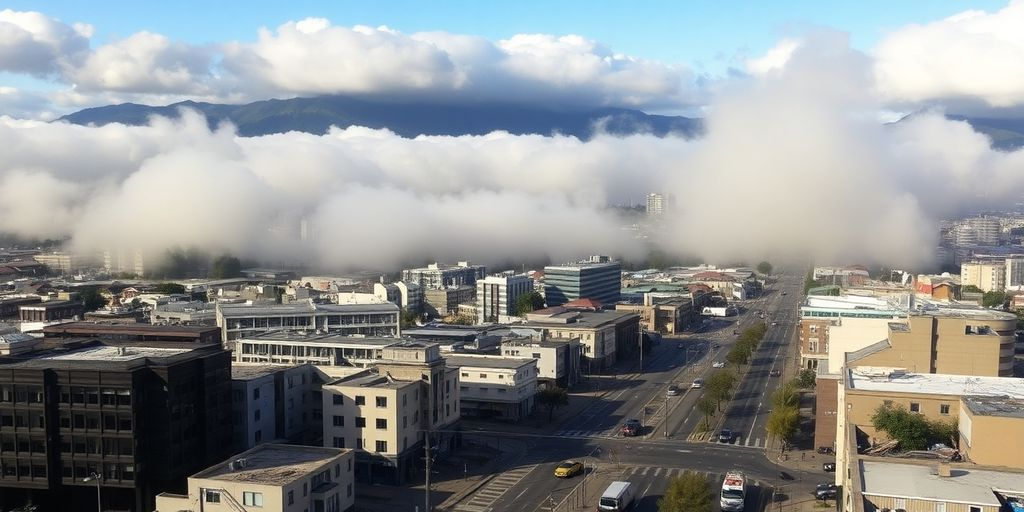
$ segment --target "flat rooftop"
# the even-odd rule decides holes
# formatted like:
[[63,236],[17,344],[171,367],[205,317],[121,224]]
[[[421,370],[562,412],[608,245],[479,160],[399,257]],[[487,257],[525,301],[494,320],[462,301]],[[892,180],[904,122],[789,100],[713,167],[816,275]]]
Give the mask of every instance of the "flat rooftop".
[[102,345],[84,348],[60,354],[42,356],[35,359],[42,361],[87,361],[118,362],[129,361],[142,358],[161,358],[188,353],[191,349],[161,348],[141,346],[112,346]]
[[43,327],[44,334],[58,333],[75,335],[84,334],[100,334],[150,336],[158,335],[169,336],[180,336],[191,337],[220,330],[217,326],[191,326],[169,325],[135,324],[111,324],[88,322],[71,322]]
[[226,317],[267,316],[282,316],[312,314],[318,313],[323,314],[337,313],[384,312],[399,312],[399,307],[393,303],[385,302],[378,304],[312,304],[306,303],[277,305],[249,305],[241,304],[219,305],[220,314]]
[[915,498],[1001,507],[992,490],[1024,492],[1024,474],[1017,472],[1005,472],[952,466],[950,477],[941,477],[935,474],[935,464],[917,465],[898,463],[861,460],[862,494],[869,495]]
[[[337,457],[351,450],[346,449],[291,445],[263,444],[235,456],[228,460],[206,469],[192,476],[194,478],[279,486],[285,486],[297,480],[308,477],[322,467],[332,462]],[[239,467],[236,463],[234,471],[229,469],[228,463],[238,459],[245,459],[245,467]]]
[[232,362],[232,380],[251,380],[274,374],[276,372],[294,368],[301,365],[275,365],[271,366],[263,364],[252,364]]
[[969,376],[961,375],[910,373],[903,369],[894,368],[866,367],[847,368],[846,385],[848,389],[873,391],[964,396],[1008,397],[1018,399],[1024,399],[1024,379],[1008,377]]
[[367,375],[358,375],[350,377],[343,377],[335,381],[329,383],[329,385],[350,386],[354,387],[386,389],[399,389],[413,384],[417,381],[409,381],[390,379],[384,375],[376,374],[369,374]]
[[290,343],[326,344],[341,345],[348,347],[357,347],[380,348],[411,341],[403,338],[379,337],[369,337],[333,334],[326,334],[307,331],[283,331],[272,331],[239,339],[238,342],[251,341]]
[[444,358],[447,367],[476,367],[506,369],[516,369],[536,361],[531,358],[512,358],[501,356],[497,356],[445,355]]
[[969,396],[962,399],[967,408],[975,415],[1017,418],[1024,418],[1024,400],[1018,399],[994,397]]

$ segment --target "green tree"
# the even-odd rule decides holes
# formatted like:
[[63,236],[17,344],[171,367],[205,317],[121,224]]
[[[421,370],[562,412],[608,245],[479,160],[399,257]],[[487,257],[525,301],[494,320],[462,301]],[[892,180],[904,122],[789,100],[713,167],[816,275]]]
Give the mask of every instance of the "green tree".
[[1006,306],[1009,298],[1005,292],[1001,291],[992,291],[988,292],[985,292],[982,297],[982,305],[985,307],[991,308],[995,307],[1002,308]]
[[735,374],[725,371],[716,371],[709,377],[705,383],[705,395],[710,399],[715,401],[718,409],[721,410],[721,405],[723,401],[727,400],[731,397],[733,389],[736,383],[736,378]]
[[532,291],[530,292],[519,296],[516,301],[515,307],[517,316],[523,316],[527,313],[544,308],[544,301],[542,296],[536,291]]
[[83,303],[86,312],[98,310],[107,304],[107,300],[98,288],[87,288],[79,292],[79,298]]
[[210,277],[219,279],[239,277],[241,274],[241,261],[237,258],[227,254],[219,257],[214,260],[211,268]]
[[421,317],[416,312],[412,311],[402,308],[401,313],[401,320],[403,328],[408,328],[416,326],[416,322]]
[[770,275],[772,271],[772,265],[767,261],[762,261],[757,265],[756,270],[760,273],[766,275]]
[[690,472],[685,472],[680,475],[671,479],[663,497],[658,502],[658,512],[711,512],[713,508],[713,494],[706,478],[701,474]]
[[962,287],[961,288],[961,293],[983,293],[983,292],[980,288],[975,285],[967,285]]
[[930,432],[930,423],[923,415],[912,413],[901,407],[883,404],[879,406],[871,417],[872,425],[878,430],[884,432],[892,439],[897,440],[901,450],[920,450],[926,448],[930,439],[936,436]]
[[748,345],[736,344],[729,352],[726,356],[726,361],[736,366],[737,370],[743,365],[747,364],[752,354],[752,353]]
[[536,396],[536,400],[538,404],[547,407],[548,413],[548,421],[550,422],[553,418],[553,414],[556,408],[567,405],[568,403],[568,395],[565,389],[556,386],[545,388],[539,391]]
[[787,383],[773,392],[771,399],[773,407],[777,409],[786,408],[797,408],[799,405],[800,395],[796,387],[793,383]]
[[799,412],[795,407],[774,408],[769,416],[765,427],[768,435],[780,440],[780,450],[783,452],[792,441],[798,430],[799,426]]
[[157,284],[154,288],[154,291],[158,293],[165,294],[184,294],[186,290],[184,286],[180,284],[171,282],[165,282]]
[[807,389],[815,388],[816,382],[816,372],[812,369],[804,369],[799,372],[797,378],[793,380],[800,388]]
[[703,416],[703,424],[706,430],[710,428],[710,418],[715,414],[717,407],[716,402],[710,398],[707,394],[703,394],[696,404],[696,408]]

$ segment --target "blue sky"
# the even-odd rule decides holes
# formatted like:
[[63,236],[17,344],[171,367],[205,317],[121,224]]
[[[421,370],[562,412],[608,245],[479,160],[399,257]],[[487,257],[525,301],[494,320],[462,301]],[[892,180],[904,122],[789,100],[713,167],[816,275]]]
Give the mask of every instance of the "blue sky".
[[869,49],[889,31],[911,23],[924,23],[970,9],[998,10],[1006,1],[903,1],[863,0],[856,2],[789,1],[703,2],[671,0],[641,1],[557,1],[522,0],[501,2],[460,0],[442,1],[309,1],[269,2],[187,1],[167,2],[110,1],[101,2],[8,0],[5,8],[40,11],[68,23],[83,22],[95,26],[94,45],[122,38],[141,30],[157,32],[176,40],[193,43],[255,40],[258,26],[274,27],[287,21],[311,17],[326,17],[337,25],[385,25],[406,33],[437,30],[501,39],[518,33],[575,34],[596,40],[621,53],[671,63],[687,64],[699,72],[720,72],[733,63],[732,59],[760,55],[783,36],[802,33],[818,25],[849,31],[854,48]]

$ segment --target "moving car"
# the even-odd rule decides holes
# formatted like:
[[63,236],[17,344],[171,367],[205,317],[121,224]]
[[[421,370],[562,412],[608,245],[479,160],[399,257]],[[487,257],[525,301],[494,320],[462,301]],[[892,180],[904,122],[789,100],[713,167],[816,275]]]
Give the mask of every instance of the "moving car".
[[631,437],[636,436],[640,434],[641,426],[640,421],[632,418],[626,420],[621,428],[621,434],[625,437]]
[[722,486],[720,497],[720,506],[721,510],[729,512],[738,512],[744,510],[745,488],[745,477],[743,473],[739,471],[734,470],[726,473]]
[[770,324],[773,326],[777,326],[778,324],[778,322],[776,321],[774,321]]
[[772,369],[771,371],[770,369],[769,375],[773,377],[776,377],[781,375],[781,370],[777,369]]
[[679,395],[680,390],[679,390],[678,386],[677,386],[673,384],[668,387],[667,392],[667,396],[675,396]]
[[630,482],[614,481],[608,487],[602,494],[599,501],[598,510],[605,512],[622,512],[630,508],[634,503],[635,498],[634,487]]
[[822,467],[823,471],[828,472],[835,472],[836,468],[836,464],[832,462],[826,462],[828,463],[823,463]]
[[692,384],[692,388],[702,388],[704,383],[704,379],[700,378],[694,380]]
[[717,361],[712,364],[713,368],[723,368],[725,367],[725,363],[720,361]]
[[820,500],[835,499],[837,495],[838,491],[838,487],[834,484],[818,484],[814,492],[815,497]]
[[721,443],[730,443],[734,440],[735,434],[729,429],[724,428],[720,430],[718,437],[718,441]]
[[554,469],[554,476],[561,478],[569,478],[583,472],[583,466],[582,462],[569,460],[561,463]]

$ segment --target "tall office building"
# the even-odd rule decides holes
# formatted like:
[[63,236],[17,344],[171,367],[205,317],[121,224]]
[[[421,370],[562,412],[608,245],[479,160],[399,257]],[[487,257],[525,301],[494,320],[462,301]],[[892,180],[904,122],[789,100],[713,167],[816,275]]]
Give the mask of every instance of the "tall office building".
[[515,274],[510,271],[496,275],[489,276],[476,282],[477,289],[476,293],[478,316],[478,323],[507,323],[516,315],[516,303],[519,297],[532,291],[533,287],[533,279],[524,274]]
[[660,215],[664,213],[665,209],[665,200],[663,195],[659,193],[651,193],[647,195],[646,202],[646,211],[648,215]]
[[613,304],[619,301],[621,290],[621,264],[605,256],[594,256],[586,260],[559,266],[545,266],[545,300],[548,307],[558,306],[570,301],[583,298],[593,299],[605,304]]
[[412,269],[406,269],[402,271],[402,281],[409,283],[414,283],[425,289],[439,289],[454,286],[475,285],[476,281],[483,278],[486,274],[486,267],[482,265],[473,265],[466,261],[462,261],[455,265],[446,265],[438,263],[431,263],[427,267]]

